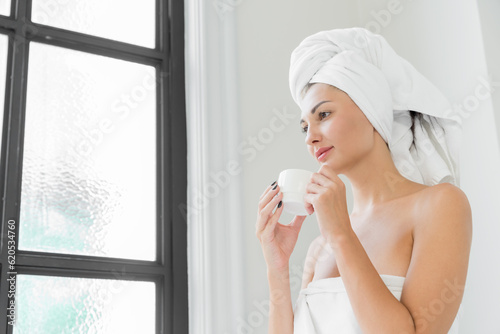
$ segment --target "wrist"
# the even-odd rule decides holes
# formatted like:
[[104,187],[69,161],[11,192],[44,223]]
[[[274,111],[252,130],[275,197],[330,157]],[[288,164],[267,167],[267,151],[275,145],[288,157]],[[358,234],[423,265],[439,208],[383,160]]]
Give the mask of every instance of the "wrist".
[[269,268],[267,273],[269,286],[271,297],[274,295],[282,296],[284,290],[290,292],[290,287],[289,272],[288,267],[286,269],[282,268],[279,271],[274,268]]
[[267,270],[267,275],[269,280],[278,281],[276,280],[284,281],[288,281],[289,279],[289,266],[287,265],[286,267],[282,267],[278,268],[268,267]]
[[289,277],[289,271],[282,271],[268,270],[269,292],[269,300],[272,306],[285,305],[289,305],[291,302],[291,293]]
[[355,238],[355,232],[353,231],[351,226],[350,225],[346,228],[340,229],[332,233],[331,233],[325,238],[327,242],[334,251],[335,251],[347,244],[351,244],[353,239],[354,236]]

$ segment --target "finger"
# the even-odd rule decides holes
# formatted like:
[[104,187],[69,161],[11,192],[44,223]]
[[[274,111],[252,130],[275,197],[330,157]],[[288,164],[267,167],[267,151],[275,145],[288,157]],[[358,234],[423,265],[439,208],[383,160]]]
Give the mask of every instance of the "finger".
[[307,216],[295,216],[293,220],[292,221],[289,226],[291,226],[294,230],[299,231],[300,231],[301,227]]
[[330,182],[332,182],[329,178],[322,174],[318,173],[313,173],[310,184],[315,184],[326,187]]
[[314,211],[313,200],[314,202],[316,198],[316,194],[307,194],[304,196],[305,208],[306,210],[309,215],[311,215],[315,210]]
[[277,225],[283,211],[284,207],[282,200],[281,199],[277,206],[275,211],[269,220],[269,221],[266,228],[269,228],[270,230],[274,230],[276,226]]
[[327,165],[322,165],[318,172],[318,174],[325,176],[328,179],[336,183],[340,182],[339,181],[343,183],[342,181],[334,171],[332,168]]
[[313,205],[313,203],[315,200],[317,196],[317,194],[310,193],[306,193],[304,196],[304,201],[306,205],[308,204]]
[[268,193],[270,189],[272,189],[275,184],[278,182],[276,181],[273,182],[273,183],[269,185],[261,195],[259,199],[259,200],[263,200],[262,199],[265,195],[266,194]]
[[279,195],[271,199],[271,201],[267,203],[267,205],[261,210],[259,210],[259,213],[257,221],[257,225],[256,227],[257,231],[261,231],[265,229],[266,225],[268,225],[273,213],[274,208],[275,208],[282,199],[282,193],[277,194]]
[[310,183],[306,185],[306,193],[313,194],[317,194],[321,192],[324,188],[324,186],[319,185],[316,183]]
[[273,185],[267,192],[261,200],[259,201],[258,210],[261,211],[273,198],[275,196],[278,194],[280,189],[278,185],[276,184]]
[[309,215],[313,214],[315,210],[314,209],[313,205],[311,204],[306,204],[305,207],[306,211]]

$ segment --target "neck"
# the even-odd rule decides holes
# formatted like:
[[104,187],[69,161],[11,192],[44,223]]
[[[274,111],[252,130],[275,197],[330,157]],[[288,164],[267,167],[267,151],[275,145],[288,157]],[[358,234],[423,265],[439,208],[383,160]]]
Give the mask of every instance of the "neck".
[[415,186],[424,186],[407,179],[401,175],[395,166],[388,148],[384,141],[381,139],[376,141],[373,149],[353,166],[343,174],[349,179],[352,185],[354,200],[352,215],[371,212],[376,207],[391,200],[399,197],[409,192],[409,188]]

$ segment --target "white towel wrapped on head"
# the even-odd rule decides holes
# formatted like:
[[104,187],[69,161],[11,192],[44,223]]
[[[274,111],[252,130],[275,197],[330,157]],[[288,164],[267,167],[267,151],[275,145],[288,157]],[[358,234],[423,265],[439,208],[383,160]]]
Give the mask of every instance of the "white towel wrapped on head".
[[[304,87],[310,83],[324,83],[337,87],[349,95],[388,145],[396,167],[403,176],[415,182],[430,185],[446,182],[459,186],[459,150],[462,130],[460,117],[440,91],[408,62],[397,54],[383,37],[362,28],[348,28],[320,32],[306,38],[292,53],[289,79],[291,93],[296,103],[300,106]],[[422,123],[416,117],[414,129],[416,138],[412,136],[410,110],[423,114]],[[414,138],[415,146],[411,145]]]

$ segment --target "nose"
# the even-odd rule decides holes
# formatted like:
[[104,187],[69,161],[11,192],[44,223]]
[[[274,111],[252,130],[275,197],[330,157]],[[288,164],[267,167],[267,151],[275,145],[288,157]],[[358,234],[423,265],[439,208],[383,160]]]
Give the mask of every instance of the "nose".
[[315,143],[320,141],[321,139],[321,135],[318,128],[317,127],[310,124],[308,127],[306,136],[305,141],[307,145],[312,145]]

